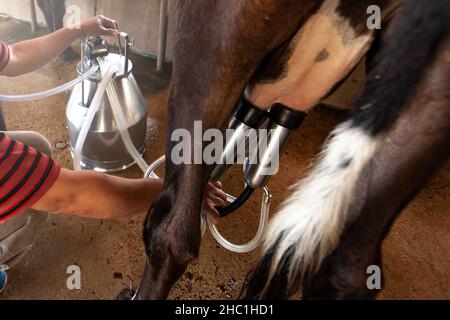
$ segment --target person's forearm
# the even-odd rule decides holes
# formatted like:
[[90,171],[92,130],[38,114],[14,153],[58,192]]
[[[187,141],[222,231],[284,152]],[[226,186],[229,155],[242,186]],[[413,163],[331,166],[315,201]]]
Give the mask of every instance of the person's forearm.
[[32,208],[37,210],[51,212],[67,214],[97,219],[116,219],[125,218],[136,214],[145,212],[149,209],[150,205],[162,189],[162,181],[151,179],[126,179],[94,172],[85,171],[83,172],[76,172],[63,169],[52,187],[41,200],[36,203]]
[[16,76],[28,73],[36,70],[45,65],[60,54],[78,38],[81,36],[81,31],[65,28],[64,28],[48,35],[14,44],[10,46],[11,52],[10,62],[5,70],[8,76]]
[[125,218],[140,213],[144,213],[149,209],[150,205],[162,189],[162,181],[158,180],[144,180],[126,179],[114,176],[100,174],[93,172],[74,172],[78,177],[83,186],[75,196],[74,202],[75,206],[69,206],[67,211],[62,209],[63,213],[72,214],[85,217],[103,219],[116,219]]
[[117,36],[119,31],[117,29],[117,22],[101,15],[87,19],[81,22],[79,28],[74,29],[64,28],[45,36],[30,40],[17,43],[10,47],[10,58],[8,63],[4,69],[0,72],[0,75],[12,77],[31,72],[45,65],[61,53],[75,40],[83,35],[86,36]]

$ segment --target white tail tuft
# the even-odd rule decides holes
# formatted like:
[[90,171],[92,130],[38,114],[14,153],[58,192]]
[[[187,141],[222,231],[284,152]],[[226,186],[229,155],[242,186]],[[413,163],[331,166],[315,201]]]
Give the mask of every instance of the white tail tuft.
[[263,294],[267,289],[280,267],[288,267],[288,287],[292,288],[298,279],[302,280],[306,274],[317,272],[323,260],[337,245],[349,214],[348,210],[356,184],[362,170],[372,157],[376,149],[377,140],[366,133],[360,128],[351,126],[351,122],[346,122],[334,130],[317,163],[308,176],[293,187],[295,191],[284,203],[281,209],[271,222],[264,245],[264,253],[273,252],[269,274]]

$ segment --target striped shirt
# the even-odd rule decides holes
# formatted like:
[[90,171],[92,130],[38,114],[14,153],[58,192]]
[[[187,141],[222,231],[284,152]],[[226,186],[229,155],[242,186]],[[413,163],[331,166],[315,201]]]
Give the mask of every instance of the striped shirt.
[[4,133],[0,132],[0,223],[30,207],[35,203],[48,191],[55,181],[60,171],[60,166],[56,163],[48,156],[39,152],[33,148],[11,139]]
[[5,43],[1,42],[0,43],[0,72],[5,68],[9,61],[10,57],[10,53],[9,48]]

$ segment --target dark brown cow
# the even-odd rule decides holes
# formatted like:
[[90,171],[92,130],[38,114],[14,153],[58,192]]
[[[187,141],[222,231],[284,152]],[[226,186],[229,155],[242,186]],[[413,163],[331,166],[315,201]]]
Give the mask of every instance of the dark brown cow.
[[[380,243],[396,216],[448,154],[450,137],[449,114],[450,63],[449,58],[449,2],[444,0],[426,2],[418,0],[343,1],[279,0],[186,0],[177,2],[172,86],[169,101],[168,140],[174,129],[183,128],[193,132],[196,119],[203,121],[203,131],[212,128],[225,128],[232,111],[243,94],[259,108],[266,109],[278,102],[295,109],[305,111],[315,106],[341,82],[368,52],[368,79],[365,91],[357,104],[351,118],[333,132],[317,164],[307,179],[300,183],[272,222],[263,250],[262,257],[250,275],[248,285],[242,292],[243,298],[287,298],[303,285],[305,298],[367,298],[375,294],[366,287],[366,266],[380,263]],[[137,299],[165,299],[171,288],[185,270],[187,264],[198,256],[201,239],[200,218],[201,191],[206,184],[212,168],[205,165],[175,165],[168,160],[163,191],[152,206],[145,224],[144,237],[148,258]],[[382,30],[369,30],[366,25],[368,7],[375,4],[382,9]],[[167,141],[165,155],[170,155],[175,142]]]

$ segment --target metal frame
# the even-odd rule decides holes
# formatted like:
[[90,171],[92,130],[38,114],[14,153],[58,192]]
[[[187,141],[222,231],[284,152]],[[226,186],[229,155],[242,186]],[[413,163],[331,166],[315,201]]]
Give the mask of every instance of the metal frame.
[[29,0],[31,21],[31,31],[32,33],[36,33],[37,31],[37,19],[35,1],[33,0]]
[[159,35],[158,47],[157,64],[157,71],[159,72],[163,70],[166,56],[167,35],[168,23],[168,0],[161,0],[160,14]]

